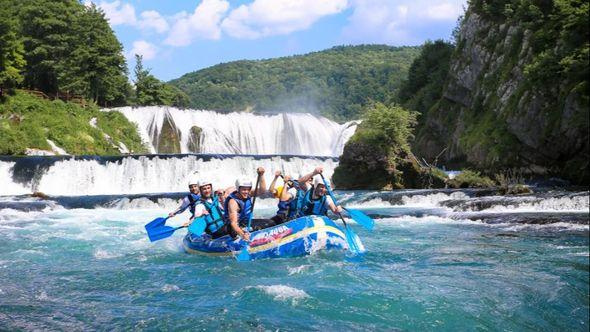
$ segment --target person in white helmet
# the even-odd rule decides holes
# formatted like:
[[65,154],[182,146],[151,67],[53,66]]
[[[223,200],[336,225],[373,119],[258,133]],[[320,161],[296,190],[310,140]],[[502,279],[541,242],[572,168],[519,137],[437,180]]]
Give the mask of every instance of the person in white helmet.
[[200,194],[200,199],[196,201],[193,217],[190,221],[184,224],[183,226],[188,226],[198,218],[203,217],[206,224],[205,231],[208,234],[213,238],[218,238],[227,234],[228,233],[227,224],[223,217],[223,208],[218,199],[218,198],[213,195],[213,188],[212,181],[205,178],[198,181],[198,187]]
[[[301,215],[327,215],[327,211],[329,210],[336,214],[340,213],[344,210],[340,205],[336,206],[331,197],[327,194],[327,190],[322,178],[316,175],[323,173],[323,169],[320,165],[312,172],[298,179],[300,184],[306,192],[301,205]],[[313,185],[308,186],[308,181],[313,178]],[[329,184],[329,179],[325,181]]]
[[[235,184],[236,190],[231,193],[225,200],[224,205],[225,219],[228,224],[228,231],[232,237],[240,236],[244,240],[249,241],[250,237],[249,231],[246,229],[252,217],[252,199],[255,195],[259,196],[265,192],[266,183],[263,175],[265,171],[263,167],[257,167],[257,173],[260,177],[260,181],[258,190],[253,189],[252,181],[246,178],[237,179]],[[273,225],[272,221],[263,219],[252,220],[251,226],[253,230],[265,228]]]
[[188,209],[191,213],[190,221],[194,218],[195,212],[195,206],[200,197],[198,185],[199,181],[196,174],[192,174],[189,178],[188,185],[189,190],[189,194],[183,198],[180,206],[174,211],[169,213],[167,217],[172,217],[183,212]]

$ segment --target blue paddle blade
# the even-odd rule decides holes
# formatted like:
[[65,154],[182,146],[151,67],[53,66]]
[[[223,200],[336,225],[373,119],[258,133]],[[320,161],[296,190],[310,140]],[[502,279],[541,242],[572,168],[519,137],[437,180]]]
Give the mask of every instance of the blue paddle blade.
[[197,235],[201,235],[205,232],[206,226],[205,215],[201,217],[197,218],[192,222],[188,228],[189,231],[193,234]]
[[352,230],[352,229],[347,226],[345,228],[345,232],[346,238],[349,248],[350,251],[354,254],[362,254],[366,252],[366,250],[360,239]]
[[146,229],[150,240],[152,242],[166,238],[172,235],[178,228],[176,228],[168,226],[160,226],[162,227]]
[[249,246],[248,245],[243,247],[239,255],[236,256],[237,261],[248,261],[251,259],[250,255],[248,251]]
[[374,226],[374,220],[361,211],[352,209],[345,208],[345,209],[348,213],[351,219],[352,219],[359,224],[368,230],[373,230]]
[[166,217],[161,217],[153,220],[147,224],[145,226],[146,231],[150,232],[149,231],[149,229],[158,228],[165,225],[165,221],[166,222],[168,218]]

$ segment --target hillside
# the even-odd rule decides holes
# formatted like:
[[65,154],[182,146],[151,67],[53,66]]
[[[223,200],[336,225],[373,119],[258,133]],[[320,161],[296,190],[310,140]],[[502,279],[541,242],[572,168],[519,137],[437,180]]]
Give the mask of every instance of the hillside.
[[409,67],[420,51],[420,47],[393,47],[377,45],[365,45],[361,46],[343,46],[304,55],[256,61],[238,61],[218,65],[187,74],[169,82],[182,90],[190,96],[192,109],[215,109],[231,111],[242,111],[271,112],[278,111],[301,112],[316,112],[333,119],[341,121],[358,118],[362,108],[368,101],[387,102],[394,100],[402,80],[406,78]]
[[147,149],[142,143],[135,125],[131,124],[120,112],[102,112],[95,106],[82,107],[72,102],[63,102],[59,100],[48,100],[17,90],[14,96],[7,96],[5,101],[0,104],[0,155],[46,154],[51,152],[60,154],[58,149],[63,149],[66,153],[74,155],[118,155],[122,153],[147,153]]

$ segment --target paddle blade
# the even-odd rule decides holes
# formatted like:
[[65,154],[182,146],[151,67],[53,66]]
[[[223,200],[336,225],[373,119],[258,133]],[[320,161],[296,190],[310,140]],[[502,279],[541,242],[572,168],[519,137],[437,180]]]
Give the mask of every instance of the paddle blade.
[[362,254],[366,252],[366,250],[360,239],[352,230],[352,229],[347,226],[346,225],[345,232],[346,238],[349,248],[350,251],[354,254]]
[[374,226],[374,220],[361,211],[352,209],[345,209],[348,213],[351,219],[352,219],[359,224],[368,230],[373,230]]
[[166,238],[171,236],[178,228],[176,228],[168,226],[160,226],[162,227],[146,229],[150,240],[152,242]]
[[147,224],[145,226],[146,232],[147,230],[149,234],[149,229],[160,228],[158,227],[164,226],[168,218],[166,217],[161,217],[153,220]]
[[249,246],[244,246],[241,251],[239,255],[236,256],[237,261],[248,261],[251,259],[250,255],[248,251]]
[[190,225],[188,229],[191,233],[197,235],[202,235],[205,231],[206,227],[206,223],[204,215],[203,217],[196,218]]

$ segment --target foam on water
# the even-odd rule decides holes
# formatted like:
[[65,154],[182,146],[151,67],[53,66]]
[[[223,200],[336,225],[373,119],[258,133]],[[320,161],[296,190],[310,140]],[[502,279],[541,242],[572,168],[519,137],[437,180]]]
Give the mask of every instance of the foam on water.
[[285,285],[280,284],[278,285],[261,285],[250,287],[246,287],[246,289],[251,288],[257,289],[262,291],[267,294],[273,297],[274,300],[281,301],[293,300],[295,301],[303,299],[310,297],[305,291],[292,287]]
[[26,194],[31,192],[31,190],[21,184],[17,183],[12,180],[12,170],[16,162],[8,162],[0,161],[0,195],[17,195]]
[[10,195],[28,193],[39,191],[49,195],[62,195],[67,196],[88,195],[125,194],[176,192],[186,191],[188,178],[194,173],[211,180],[217,188],[232,186],[238,177],[249,177],[255,180],[255,169],[261,165],[268,171],[265,175],[268,181],[275,170],[281,170],[286,174],[296,175],[308,173],[317,165],[323,165],[325,175],[330,178],[338,162],[334,159],[327,158],[270,156],[263,158],[255,158],[251,156],[242,156],[205,158],[198,155],[186,155],[177,157],[152,157],[148,156],[128,157],[113,161],[104,161],[68,158],[56,161],[46,171],[35,174],[34,180],[25,185],[18,184],[11,173],[14,162],[0,161],[0,172],[4,172],[1,178],[0,195]]
[[481,211],[484,212],[504,212],[508,213],[521,212],[588,212],[590,207],[590,195],[584,195],[569,197],[557,197],[543,198],[537,201],[529,202],[528,201],[518,202],[514,204],[500,205],[496,205]]

